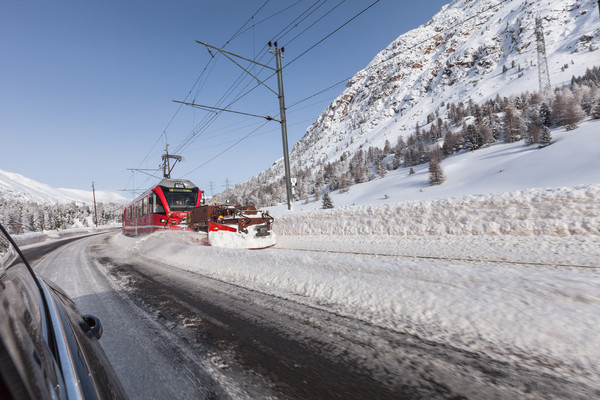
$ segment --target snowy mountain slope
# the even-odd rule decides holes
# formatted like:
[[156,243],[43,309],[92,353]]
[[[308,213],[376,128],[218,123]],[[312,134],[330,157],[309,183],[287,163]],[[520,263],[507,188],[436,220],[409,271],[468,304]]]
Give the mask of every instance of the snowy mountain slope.
[[[4,171],[0,169],[0,199],[13,201],[26,202],[31,202],[41,204],[69,203],[71,202],[92,204],[93,200],[93,196],[92,191],[60,188],[56,189],[47,185],[25,177],[19,174]],[[96,191],[96,199],[98,202],[111,203],[123,203],[128,202],[126,198],[117,193],[105,191]]]
[[[600,158],[597,153],[600,148],[600,120],[592,120],[582,123],[578,129],[571,131],[560,128],[551,131],[555,142],[550,146],[541,149],[536,146],[525,146],[523,141],[512,143],[496,143],[486,148],[472,152],[464,151],[443,160],[441,165],[447,180],[441,185],[433,186],[429,185],[428,164],[414,166],[415,173],[411,176],[406,168],[390,171],[385,177],[354,185],[344,194],[336,190],[330,193],[335,208],[345,208],[349,206],[374,206],[433,200],[518,192],[532,188],[539,188],[542,192],[548,188],[572,187],[581,185],[600,184]],[[316,227],[320,219],[301,216],[302,212],[321,209],[322,203],[311,198],[309,202],[297,201],[294,205],[294,213],[299,212],[299,219],[308,219]],[[277,218],[289,213],[287,205],[281,204],[267,209]],[[346,220],[340,217],[340,224]]]
[[[393,143],[400,135],[405,137],[414,132],[415,124],[425,125],[427,115],[438,110],[445,114],[444,104],[472,99],[477,103],[496,96],[508,96],[538,89],[538,72],[535,34],[535,17],[542,17],[551,84],[555,86],[567,83],[573,75],[580,75],[598,63],[600,44],[600,23],[596,0],[575,0],[566,2],[561,0],[455,0],[446,6],[426,24],[402,35],[377,55],[369,65],[349,80],[346,88],[315,121],[291,152],[292,171],[298,171],[303,168],[314,168],[328,161],[339,159],[345,152],[352,154],[363,146],[376,146],[382,148],[386,139]],[[282,160],[278,160],[272,167],[255,178],[258,182],[273,181],[283,175]]]

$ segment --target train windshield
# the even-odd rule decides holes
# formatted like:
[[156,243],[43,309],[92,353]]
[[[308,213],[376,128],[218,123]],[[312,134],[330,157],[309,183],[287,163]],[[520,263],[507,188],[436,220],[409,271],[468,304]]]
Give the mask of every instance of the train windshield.
[[198,188],[185,189],[175,188],[169,188],[161,186],[163,192],[167,201],[169,209],[172,211],[190,211],[196,206],[198,197]]

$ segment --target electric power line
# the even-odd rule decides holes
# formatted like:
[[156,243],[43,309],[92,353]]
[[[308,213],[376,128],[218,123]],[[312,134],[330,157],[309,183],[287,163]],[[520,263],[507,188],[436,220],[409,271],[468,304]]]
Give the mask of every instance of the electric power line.
[[266,121],[254,130],[249,133],[241,138],[231,145],[202,164],[195,168],[189,171],[187,174],[183,175],[185,177],[199,169],[217,158],[244,140],[263,127],[269,122],[267,121]]
[[[206,115],[177,147],[176,151],[182,150],[186,145],[190,144],[208,128],[218,117],[220,113]],[[282,37],[286,35],[303,20],[303,16],[308,13],[313,13],[310,10],[323,0],[317,0],[279,32],[276,37],[280,35],[287,30]],[[238,78],[232,84],[228,90],[222,95],[216,106],[223,106],[226,98],[233,93],[233,91],[239,87],[247,75],[241,72]],[[241,94],[251,83],[251,80],[238,92],[237,97],[234,97],[224,108],[230,107],[237,102],[256,89],[259,85],[253,87],[245,93]],[[259,58],[252,61],[261,61],[268,53],[268,49],[265,44]],[[291,6],[271,15],[273,16],[289,9]],[[256,66],[252,65],[249,69],[252,69]],[[266,79],[270,79],[273,75]],[[298,4],[299,2],[292,5]]]
[[288,46],[300,36],[303,34],[328,15],[332,13],[332,12],[343,4],[347,0],[341,0],[341,1],[326,13],[318,19],[293,38],[286,43],[286,46]]
[[[148,153],[141,162],[140,165],[146,160],[155,147],[157,143],[164,134],[165,138],[165,142],[167,142],[167,130],[171,125],[173,121],[179,112],[183,105],[180,105],[177,109],[165,128],[164,127],[163,131]],[[237,37],[238,33],[268,4],[270,0],[266,0],[258,9],[232,36],[222,47],[224,47]],[[202,77],[203,77],[212,61],[212,57],[206,65],[192,86],[192,87],[184,99],[187,100],[198,83]]]
[[382,0],[376,0],[368,6],[353,17],[341,25],[333,31],[317,42],[298,56],[290,61],[290,62],[286,64],[286,68],[288,66],[303,56],[324,41],[351,22],[376,4]]

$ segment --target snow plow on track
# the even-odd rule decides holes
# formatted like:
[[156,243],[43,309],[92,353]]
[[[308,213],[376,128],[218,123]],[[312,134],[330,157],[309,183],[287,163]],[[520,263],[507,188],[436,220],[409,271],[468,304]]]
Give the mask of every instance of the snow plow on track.
[[202,205],[194,208],[187,216],[187,226],[197,232],[206,232],[207,238],[200,243],[207,245],[220,247],[258,249],[270,247],[276,244],[275,234],[272,230],[274,218],[270,216],[268,211],[260,211],[251,205],[245,206],[216,204],[210,205]]

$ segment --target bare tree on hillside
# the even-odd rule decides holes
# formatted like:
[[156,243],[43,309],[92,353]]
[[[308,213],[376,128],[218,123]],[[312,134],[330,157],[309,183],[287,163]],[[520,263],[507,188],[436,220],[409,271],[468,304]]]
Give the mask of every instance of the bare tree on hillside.
[[586,116],[585,112],[579,103],[572,97],[566,104],[565,114],[563,118],[563,122],[565,126],[566,130],[572,130],[577,128],[579,122],[581,122]]
[[521,136],[524,129],[524,122],[520,115],[520,111],[516,109],[515,105],[509,101],[505,108],[504,125],[503,123],[504,138],[505,142],[510,143],[515,142],[521,139]]

